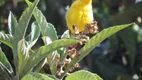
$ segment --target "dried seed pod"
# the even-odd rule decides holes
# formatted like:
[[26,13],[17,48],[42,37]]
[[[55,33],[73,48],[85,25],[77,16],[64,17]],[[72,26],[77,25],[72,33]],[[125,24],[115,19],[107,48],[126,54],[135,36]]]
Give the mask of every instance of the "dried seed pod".
[[67,51],[67,54],[70,58],[71,56],[76,54],[76,50],[77,49],[73,48],[72,49]]
[[77,50],[74,48],[72,48],[72,54],[76,54]]
[[79,58],[80,56],[81,55],[77,53],[75,57],[75,58]]
[[84,34],[96,34],[98,31],[97,21],[93,21],[91,22],[85,26],[85,28],[83,32],[81,33]]
[[78,44],[74,44],[74,46],[70,49],[74,49],[72,48],[76,49],[76,52],[80,50],[82,46],[80,43],[76,43]]
[[70,56],[72,55],[72,50],[68,49],[66,53],[69,57]]
[[75,68],[74,67],[70,69],[69,72],[73,72]]
[[75,53],[77,54],[73,54],[69,57],[71,57],[71,59],[78,58],[80,57],[80,54]]
[[73,59],[74,59],[76,55],[77,54],[73,54],[70,56],[72,60]]
[[89,40],[85,39],[80,39],[80,43],[79,41],[80,45],[86,44],[85,43]]
[[60,62],[57,66],[58,69],[61,68],[62,64]]
[[61,67],[60,56],[56,56],[56,64],[57,68],[60,68]]
[[56,76],[56,77],[60,79],[62,75],[64,72],[65,71],[61,71],[57,73]]
[[77,63],[73,66],[76,68],[80,68],[80,67],[79,63]]

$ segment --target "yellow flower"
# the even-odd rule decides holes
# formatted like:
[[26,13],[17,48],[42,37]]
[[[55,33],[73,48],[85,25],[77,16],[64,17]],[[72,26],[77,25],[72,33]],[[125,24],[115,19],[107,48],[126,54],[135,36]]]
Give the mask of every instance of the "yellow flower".
[[79,32],[85,31],[84,30],[85,26],[89,23],[94,20],[93,17],[92,7],[91,3],[92,5],[92,0],[75,0],[71,6],[69,10],[66,15],[66,19],[67,25],[72,34],[75,34],[75,29],[74,31],[73,26],[76,26],[77,27]]

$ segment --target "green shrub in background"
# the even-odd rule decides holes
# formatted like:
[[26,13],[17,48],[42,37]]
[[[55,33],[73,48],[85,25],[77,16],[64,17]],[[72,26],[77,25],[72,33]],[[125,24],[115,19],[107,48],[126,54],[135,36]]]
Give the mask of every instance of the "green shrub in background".
[[[11,65],[2,50],[0,50],[0,76],[5,79],[8,80],[33,80],[31,79],[38,80],[59,80],[58,76],[57,78],[56,76],[59,71],[60,73],[60,69],[56,68],[58,67],[58,62],[57,57],[60,56],[59,58],[60,63],[64,62],[63,61],[66,56],[65,49],[70,45],[78,43],[80,41],[77,39],[72,39],[74,38],[66,39],[58,39],[58,37],[55,29],[53,25],[47,22],[46,19],[40,10],[36,7],[39,1],[40,0],[36,0],[32,3],[27,0],[25,1],[28,5],[27,9],[25,10],[21,16],[19,21],[16,20],[11,11],[9,14],[8,22],[9,34],[6,34],[2,32],[0,32],[0,42],[4,43],[5,44],[11,48],[13,52],[14,62],[14,69]],[[98,33],[89,40],[87,42],[79,51],[77,54],[81,55],[80,56],[73,59],[71,61],[66,67],[63,71],[65,72],[60,76],[60,79],[63,79],[68,73],[70,69],[74,67],[74,65],[80,61],[93,49],[104,40],[113,34],[123,29],[133,25],[133,22],[132,24],[128,24],[116,26],[105,29]],[[66,80],[103,80],[97,75],[84,70],[80,70],[82,71],[77,71],[71,74],[64,79]],[[47,58],[48,64],[49,62],[51,74],[45,74],[39,73],[40,70],[44,64],[44,59]],[[31,49],[40,37],[40,34],[42,38],[45,45],[36,50]],[[31,26],[31,32],[27,37],[26,34],[27,28],[29,24],[29,22],[32,16],[32,13],[35,19]],[[64,49],[60,49],[63,48],[64,46]]]

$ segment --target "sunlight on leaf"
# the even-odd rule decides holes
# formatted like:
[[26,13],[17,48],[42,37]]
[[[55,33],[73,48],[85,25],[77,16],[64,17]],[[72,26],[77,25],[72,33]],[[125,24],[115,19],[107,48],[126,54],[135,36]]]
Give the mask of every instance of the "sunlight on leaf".
[[65,80],[104,80],[101,78],[96,74],[94,74],[88,71],[82,70],[78,71],[77,71],[73,73],[72,73],[68,76],[67,76]]
[[33,72],[32,72],[28,74],[21,79],[24,80],[55,80],[51,78],[44,74]]

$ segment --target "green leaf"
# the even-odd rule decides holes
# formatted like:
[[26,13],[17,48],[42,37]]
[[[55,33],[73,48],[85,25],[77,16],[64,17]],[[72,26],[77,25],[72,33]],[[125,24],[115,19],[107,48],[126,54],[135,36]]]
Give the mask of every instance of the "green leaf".
[[64,47],[61,48],[57,50],[58,54],[60,54],[60,62],[63,63],[67,56],[66,52],[66,48]]
[[[58,51],[58,52],[60,55],[60,59],[61,63],[63,63],[65,59],[67,56],[68,55],[64,53],[66,53],[66,48],[62,47],[64,48],[60,48]],[[62,34],[61,39],[69,39],[70,37],[70,35],[69,30],[67,30]]]
[[96,80],[98,79],[99,80],[103,80],[99,75],[95,74],[94,75],[96,78]]
[[59,54],[57,52],[57,50],[53,52],[52,53],[47,55],[47,63],[49,64],[51,73],[52,75],[56,75],[57,68],[59,59]]
[[[13,73],[13,70],[11,65],[5,55],[3,51],[1,49],[0,52],[0,67],[1,69],[0,70],[3,70],[1,72],[5,73],[5,76],[9,77],[8,78],[12,77]],[[3,75],[4,75],[4,74],[3,73]]]
[[14,35],[15,30],[17,26],[17,21],[12,12],[9,13],[8,21],[8,25],[9,33],[12,35]]
[[14,58],[14,63],[17,71],[18,67],[17,69],[18,57],[18,49],[17,51],[18,46],[17,48],[18,43],[16,42],[18,42],[25,37],[26,30],[32,15],[32,13],[39,1],[40,0],[36,0],[32,3],[34,4],[32,4],[25,10],[21,16],[18,24],[15,30],[13,38],[14,37],[13,41],[12,39],[13,52]]
[[53,51],[61,47],[65,47],[70,45],[73,44],[80,42],[78,41],[80,40],[70,39],[60,39],[62,40],[57,40],[50,44],[45,46],[43,46],[39,49],[38,53],[41,53],[37,55],[43,56],[47,54],[44,53],[48,52],[48,53]]
[[36,43],[40,35],[40,29],[37,22],[36,21],[32,23],[31,28],[31,32],[28,38],[30,39],[26,40],[27,45],[28,49],[29,50],[30,50],[32,46]]
[[104,80],[101,78],[96,74],[94,74],[88,71],[82,70],[78,71],[77,71],[73,73],[72,73],[68,76],[67,76],[65,80]]
[[4,78],[1,80],[5,79],[6,80],[11,80],[12,79],[8,72],[7,71],[4,65],[0,63],[0,74],[1,78]]
[[[42,36],[46,36],[50,37],[52,41],[59,39],[58,38],[57,33],[53,25],[47,22],[46,18],[45,17],[42,13],[38,8],[34,8],[36,9],[34,10],[33,14],[41,29]],[[28,5],[28,7],[31,3],[32,2],[26,1]]]
[[[21,67],[23,67],[23,69],[22,70],[24,70],[24,68],[26,65],[25,65],[27,62],[26,61],[28,60],[26,58],[29,58],[30,55],[31,55],[30,52],[32,47],[36,43],[40,35],[40,29],[36,21],[32,23],[32,25],[31,25],[31,32],[30,35],[28,36],[28,40],[26,40],[26,46],[25,47],[26,47],[26,53],[25,53],[27,55],[27,57],[25,57],[26,61],[24,60],[24,62],[22,62],[23,65]],[[37,66],[38,70],[40,70],[41,67],[43,64],[41,64],[39,63],[40,65],[39,66]],[[20,55],[22,55],[21,53]],[[26,63],[24,64],[24,63]],[[23,73],[21,72],[21,73]],[[41,65],[41,66],[40,66]],[[39,66],[40,66],[40,67]]]
[[47,74],[47,76],[55,80],[60,80],[57,78],[53,75]]
[[25,44],[25,40],[23,39],[19,41],[18,44],[18,51],[19,55],[19,59],[18,63],[19,61],[18,66],[18,74],[21,76],[25,76],[23,75],[22,74],[24,69],[26,65],[27,61],[29,58],[29,56],[27,48]]
[[0,42],[4,43],[5,44],[11,48],[12,48],[12,45],[10,41],[11,41],[12,38],[13,37],[8,34],[3,33],[5,32],[0,32]]
[[79,41],[78,40],[70,39],[65,39],[61,40],[57,40],[50,44],[45,46],[40,47],[40,49],[34,53],[34,54],[30,56],[30,59],[29,59],[27,64],[25,64],[29,66],[25,68],[23,74],[26,74],[28,72],[41,61],[45,58],[46,58],[49,53],[51,53],[59,48],[71,45],[72,44],[78,43]]
[[[60,55],[56,52],[58,51],[55,51],[51,53],[52,54],[47,55],[47,61],[50,67],[51,74],[54,75],[56,74],[57,68],[58,63],[56,62],[58,62],[57,57]],[[44,36],[46,37],[42,37],[43,40],[45,45],[51,44],[52,42],[52,40],[48,37]]]
[[42,39],[45,45],[51,44],[53,42],[50,37],[46,36],[43,36]]
[[22,80],[55,80],[51,78],[44,74],[33,72],[32,72],[28,74],[23,77]]
[[46,57],[45,59],[44,59],[37,64],[32,70],[34,72],[41,72],[43,70],[44,72],[43,68],[47,61]]
[[67,30],[62,34],[61,38],[63,39],[67,39],[71,37],[70,36],[69,30]]
[[39,1],[40,0],[35,0],[33,4],[32,4],[27,8],[26,9],[21,16],[18,24],[15,31],[14,36],[14,41],[18,40],[18,41],[25,37],[26,30],[27,28],[32,15],[32,13]]
[[32,30],[31,33],[31,41],[37,40],[40,35],[40,27],[39,27],[37,22],[33,22],[31,30]]
[[88,54],[90,54],[88,53],[92,50],[104,40],[113,34],[123,29],[133,25],[133,23],[129,24],[128,24],[116,26],[105,29],[102,31],[98,33],[94,36],[88,41],[87,42],[83,48],[77,53],[81,55],[79,56],[81,57],[73,59],[69,65],[67,67],[65,71],[65,74],[72,66],[73,68],[73,65],[81,60]]

